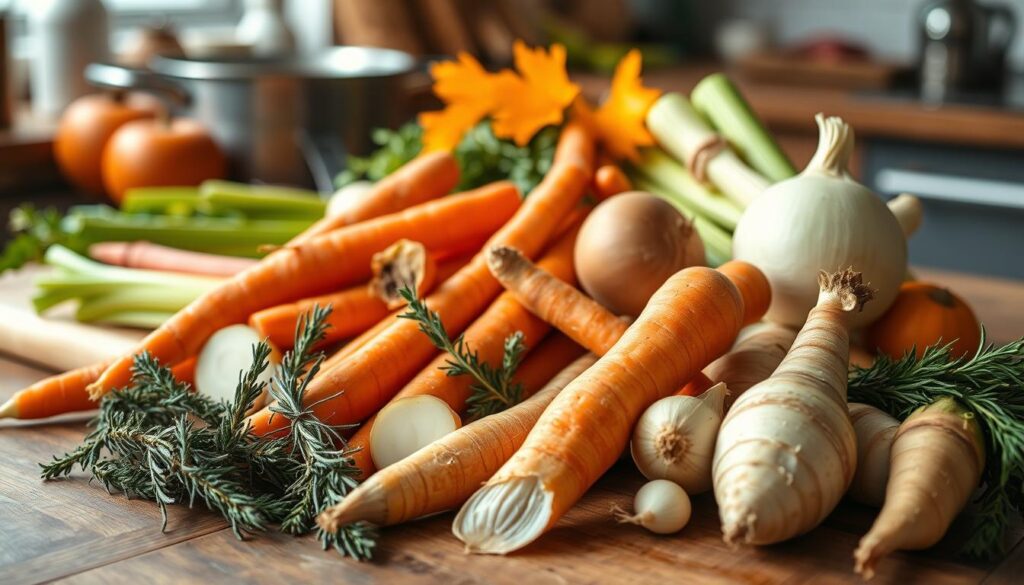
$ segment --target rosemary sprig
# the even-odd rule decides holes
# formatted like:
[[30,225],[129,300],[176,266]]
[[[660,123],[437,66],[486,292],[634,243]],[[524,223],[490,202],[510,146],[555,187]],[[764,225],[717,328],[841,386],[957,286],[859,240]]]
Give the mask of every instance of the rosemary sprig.
[[[252,347],[253,365],[240,375],[232,403],[219,403],[194,392],[148,354],[140,354],[134,361],[131,386],[105,396],[92,430],[78,448],[41,467],[44,480],[69,474],[76,464],[90,473],[110,491],[157,502],[166,529],[168,505],[201,503],[225,517],[237,538],[266,529],[271,523],[279,523],[283,531],[298,534],[311,532],[315,516],[344,497],[356,484],[357,469],[338,430],[320,421],[312,411],[316,404],[303,406],[303,396],[325,356],[311,353],[314,345],[323,338],[329,308],[314,307],[297,327],[295,349],[286,356],[269,389],[277,402],[272,410],[290,419],[290,435],[279,439],[253,436],[246,414],[265,390],[259,376],[269,367],[270,347],[265,341]],[[346,526],[333,533],[317,532],[322,545],[361,560],[371,558],[377,536],[374,527],[362,523]]]
[[986,437],[987,464],[983,479],[984,489],[978,500],[978,518],[964,547],[965,555],[984,558],[1002,554],[1006,548],[1004,538],[1014,510],[1018,515],[1024,513],[1024,338],[999,347],[987,344],[984,329],[978,351],[973,355],[950,360],[952,344],[932,346],[926,349],[919,360],[912,351],[897,361],[882,355],[870,368],[857,368],[851,374],[848,391],[849,400],[873,405],[901,420],[918,408],[946,396],[953,397],[977,418]]
[[409,288],[403,288],[398,292],[408,304],[406,312],[398,317],[418,322],[420,329],[438,349],[449,354],[450,358],[442,369],[449,376],[470,375],[475,381],[471,387],[472,393],[467,401],[467,411],[471,419],[476,419],[505,410],[521,401],[523,389],[521,384],[513,383],[513,377],[525,354],[526,346],[521,332],[516,332],[506,338],[501,365],[496,368],[481,360],[477,351],[470,350],[461,334],[453,342],[438,313],[429,309],[424,301],[419,299],[415,291]]

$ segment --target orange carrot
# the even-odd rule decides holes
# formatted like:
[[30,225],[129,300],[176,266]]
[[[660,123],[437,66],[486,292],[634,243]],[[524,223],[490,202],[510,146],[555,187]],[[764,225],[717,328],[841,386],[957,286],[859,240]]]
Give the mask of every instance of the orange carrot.
[[[601,305],[577,289],[561,281],[510,248],[493,247],[488,252],[488,262],[492,273],[521,304],[597,356],[604,356],[626,331],[629,322],[617,317]],[[686,395],[698,395],[712,386],[711,380],[699,372],[690,382],[693,386],[684,387],[679,393]],[[734,272],[743,277],[741,266],[729,266],[726,272]],[[759,310],[756,306],[752,311],[760,310],[762,314],[767,308],[767,302]],[[761,281],[760,288],[767,288],[767,281]]]
[[587,352],[575,342],[560,332],[555,331],[548,334],[541,343],[531,350],[513,376],[513,382],[522,386],[524,399],[534,395],[556,375],[571,363]]
[[584,125],[575,120],[571,120],[563,127],[554,157],[555,161],[564,164],[569,164],[577,167],[589,177],[593,176],[595,166],[596,152],[593,143],[593,137]]
[[530,429],[553,398],[569,383],[595,362],[595,356],[589,354],[577,359],[560,372],[534,396],[507,410],[481,419],[453,432],[402,460],[373,475],[338,504],[324,512],[317,520],[329,532],[351,522],[366,521],[381,525],[394,525],[422,516],[447,510],[460,505],[510,457],[525,439]]
[[[502,359],[505,339],[516,332],[520,332],[529,351],[550,329],[548,324],[531,313],[516,301],[512,294],[506,293],[498,297],[484,313],[466,329],[463,335],[464,343],[483,363],[500,364]],[[404,397],[428,394],[444,400],[455,412],[462,414],[465,410],[474,380],[470,375],[448,376],[443,368],[451,358],[447,353],[441,353],[392,398],[392,402]],[[539,264],[553,276],[569,283],[574,283],[573,253],[577,229],[567,234],[547,252]],[[349,441],[349,447],[357,450],[353,456],[353,462],[361,471],[364,478],[377,471],[370,456],[369,442],[376,415],[365,422]]]
[[[331,424],[348,424],[360,422],[381,408],[435,353],[434,347],[413,321],[403,319],[396,321],[334,368],[322,371],[310,384],[305,395],[305,403],[315,405],[313,410],[320,419]],[[491,240],[491,244],[515,246],[529,256],[535,255],[544,248],[565,216],[581,199],[590,177],[576,165],[563,162],[557,158],[544,179],[532,192],[515,215]],[[478,255],[472,262],[431,294],[426,301],[428,308],[437,313],[452,335],[460,333],[500,292],[500,286],[489,273],[483,255]],[[268,408],[250,417],[255,433],[264,434],[283,428],[287,423],[282,417],[271,417]],[[586,140],[579,148],[593,151],[593,140]],[[580,154],[577,158],[594,157],[591,152]],[[562,151],[571,157],[573,151]]]
[[[86,388],[99,377],[110,362],[104,361],[47,378],[19,391],[0,407],[0,418],[33,419],[45,418],[62,414],[94,410],[98,404],[91,400]],[[191,358],[173,368],[173,373],[178,380],[190,384],[194,384],[195,359]]]
[[605,354],[628,328],[628,322],[618,318],[598,303],[581,292],[576,288],[535,265],[516,250],[508,247],[491,247],[487,252],[488,265],[495,278],[521,303],[531,311],[560,330],[586,349],[600,356]]
[[464,506],[453,523],[453,533],[465,543],[468,551],[502,554],[522,548],[548,530],[618,458],[628,442],[633,425],[649,404],[676,391],[711,361],[728,350],[744,322],[744,299],[735,285],[723,273],[699,266],[677,272],[656,292],[640,316],[606,355],[568,386],[552,401],[515,455]]
[[459,178],[458,163],[449,152],[431,152],[417,157],[374,185],[373,189],[356,200],[350,201],[342,212],[319,220],[289,242],[288,246],[298,245],[336,229],[397,212],[447,194],[457,185]]
[[258,260],[182,250],[143,241],[133,242],[103,242],[90,245],[88,249],[88,255],[95,260],[108,264],[133,268],[216,276],[232,276],[255,265]]
[[614,164],[605,164],[598,168],[595,174],[593,190],[598,200],[603,200],[618,194],[633,190],[633,186],[630,180],[620,168]]
[[[393,312],[380,297],[379,293],[366,285],[358,285],[339,292],[311,297],[294,302],[280,305],[259,311],[250,316],[248,324],[280,350],[287,350],[293,346],[296,326],[300,318],[314,305],[331,306],[332,311],[326,321],[329,326],[319,347],[323,347],[363,333]],[[457,258],[443,264],[435,271],[427,272],[418,289],[427,294],[438,280],[443,281],[468,262],[467,258]]]
[[252,313],[268,307],[333,290],[365,280],[370,276],[370,261],[373,254],[402,238],[419,241],[431,250],[455,247],[460,241],[493,232],[513,214],[520,203],[518,191],[510,182],[493,184],[469,193],[428,202],[402,212],[370,220],[316,237],[297,247],[276,251],[252,268],[227,280],[223,285],[200,297],[148,336],[134,352],[115,361],[89,389],[95,397],[128,383],[133,354],[148,350],[163,363],[172,365],[197,353],[209,336],[224,326],[245,321]]

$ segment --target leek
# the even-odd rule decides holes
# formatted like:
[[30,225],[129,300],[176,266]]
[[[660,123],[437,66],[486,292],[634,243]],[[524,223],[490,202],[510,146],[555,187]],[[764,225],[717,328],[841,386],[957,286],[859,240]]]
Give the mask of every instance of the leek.
[[742,214],[741,209],[732,201],[695,180],[685,167],[659,149],[653,148],[643,151],[639,163],[632,169],[638,174],[660,186],[662,191],[671,193],[697,214],[703,216],[729,231],[734,230]]
[[690,97],[694,106],[719,132],[751,167],[773,182],[777,182],[795,176],[797,171],[729,78],[720,72],[705,78],[695,86]]

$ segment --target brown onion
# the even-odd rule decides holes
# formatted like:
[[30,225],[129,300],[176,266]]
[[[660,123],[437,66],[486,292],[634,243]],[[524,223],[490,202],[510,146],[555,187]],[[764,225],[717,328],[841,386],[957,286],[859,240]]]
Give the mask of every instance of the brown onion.
[[580,284],[590,296],[617,314],[635,316],[641,312],[654,292],[673,274],[686,267],[705,264],[705,253],[703,244],[691,223],[670,204],[646,192],[632,191],[611,197],[597,206],[583,224],[575,246],[575,267]]

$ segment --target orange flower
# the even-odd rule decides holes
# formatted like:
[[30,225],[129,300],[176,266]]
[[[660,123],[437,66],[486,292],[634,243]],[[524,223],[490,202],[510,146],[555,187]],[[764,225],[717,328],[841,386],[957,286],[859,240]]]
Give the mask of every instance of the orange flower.
[[455,61],[444,61],[432,65],[430,72],[435,81],[433,89],[435,93],[447,106],[444,110],[421,113],[418,120],[424,129],[424,150],[453,150],[466,132],[495,109],[500,85],[515,75],[507,71],[493,74],[485,70],[475,58],[465,53],[460,53]]
[[514,61],[520,76],[511,75],[498,84],[497,107],[493,113],[493,127],[495,135],[502,138],[511,138],[520,146],[527,144],[534,135],[545,126],[560,124],[564,118],[564,112],[580,92],[579,87],[570,81],[566,69],[566,51],[563,45],[554,44],[548,52],[541,48],[531,49],[519,40],[514,45]]
[[608,97],[595,113],[584,100],[578,100],[574,105],[574,114],[594,131],[605,149],[613,158],[635,160],[639,157],[637,147],[654,145],[654,139],[645,126],[645,118],[649,109],[658,98],[661,92],[656,89],[643,87],[640,76],[642,59],[640,51],[633,49],[617,65],[611,85],[611,89]]

